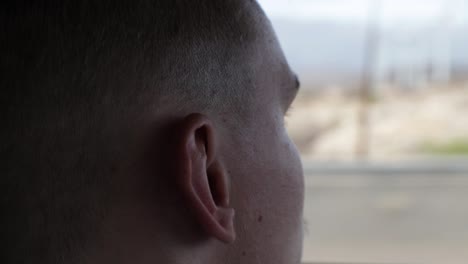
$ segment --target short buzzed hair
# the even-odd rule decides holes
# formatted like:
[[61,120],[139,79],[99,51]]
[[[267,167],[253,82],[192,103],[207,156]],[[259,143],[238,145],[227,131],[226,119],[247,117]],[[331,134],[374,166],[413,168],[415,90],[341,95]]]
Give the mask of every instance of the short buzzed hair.
[[129,0],[85,1],[64,0],[60,1],[36,1],[26,4],[22,1],[3,1],[1,5],[1,56],[2,122],[0,152],[3,158],[1,169],[2,180],[1,199],[5,234],[3,244],[9,243],[9,252],[1,263],[66,262],[71,264],[71,257],[76,258],[92,240],[112,198],[112,175],[115,170],[114,164],[126,159],[125,150],[131,142],[116,144],[118,136],[125,137],[133,134],[131,122],[139,122],[151,112],[191,110],[214,112],[222,111],[240,115],[246,110],[254,72],[246,61],[252,43],[266,35],[255,26],[262,18],[257,2],[248,0]]

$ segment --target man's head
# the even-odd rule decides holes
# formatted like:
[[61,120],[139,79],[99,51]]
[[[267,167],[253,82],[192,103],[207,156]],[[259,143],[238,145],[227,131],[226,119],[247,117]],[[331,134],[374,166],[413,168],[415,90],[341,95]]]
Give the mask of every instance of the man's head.
[[247,0],[159,1],[70,1],[23,6],[17,2],[2,6],[2,112],[5,116],[1,134],[2,174],[2,209],[7,230],[4,237],[10,244],[3,263],[299,263],[301,253],[303,185],[301,166],[296,151],[285,130],[283,118],[297,91],[297,80],[288,67],[270,24],[256,2]]

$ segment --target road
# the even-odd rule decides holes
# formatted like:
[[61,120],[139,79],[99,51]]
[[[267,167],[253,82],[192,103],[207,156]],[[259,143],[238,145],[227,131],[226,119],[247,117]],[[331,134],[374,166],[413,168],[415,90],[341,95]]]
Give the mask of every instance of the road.
[[347,174],[336,170],[306,170],[305,227],[306,231],[303,257],[304,261],[327,262],[377,263],[468,264],[468,172],[462,170],[424,174],[401,170],[393,173],[381,173],[363,170],[349,170]]

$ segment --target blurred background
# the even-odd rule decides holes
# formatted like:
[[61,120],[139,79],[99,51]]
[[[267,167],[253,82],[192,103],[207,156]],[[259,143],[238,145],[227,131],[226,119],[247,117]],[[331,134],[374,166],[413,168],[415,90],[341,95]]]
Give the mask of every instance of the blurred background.
[[468,263],[468,0],[259,0],[271,20],[290,65],[300,76],[301,90],[287,118],[288,129],[303,158],[306,181],[306,196],[305,213],[306,229],[303,262],[384,263]]

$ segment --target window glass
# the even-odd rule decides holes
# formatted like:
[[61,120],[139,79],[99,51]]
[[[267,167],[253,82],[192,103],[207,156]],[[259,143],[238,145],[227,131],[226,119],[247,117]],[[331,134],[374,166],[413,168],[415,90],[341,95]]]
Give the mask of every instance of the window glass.
[[468,187],[468,48],[468,0],[259,0],[271,19],[290,65],[301,78],[301,90],[287,119],[288,130],[302,155],[307,185],[305,211],[306,230],[303,261],[351,262],[356,263],[465,263],[468,259]]

